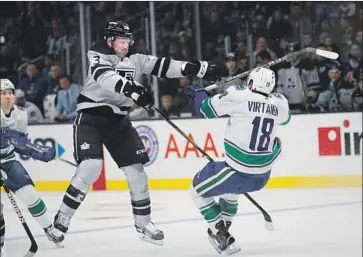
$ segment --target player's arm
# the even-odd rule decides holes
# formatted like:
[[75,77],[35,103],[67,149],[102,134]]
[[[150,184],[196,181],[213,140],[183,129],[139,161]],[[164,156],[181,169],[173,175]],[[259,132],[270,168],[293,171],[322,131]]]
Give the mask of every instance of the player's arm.
[[273,93],[273,94],[279,101],[279,125],[283,126],[289,123],[291,119],[291,113],[290,113],[288,101],[285,96],[279,93]]
[[103,88],[112,92],[121,93],[124,86],[127,84],[128,80],[116,73],[113,67],[111,62],[107,59],[107,55],[105,55],[91,49],[90,49],[87,54],[88,59],[90,63],[90,72],[94,80]]
[[42,161],[47,162],[55,158],[55,151],[53,148],[45,146],[44,147],[30,142],[28,139],[28,117],[26,112],[27,111],[21,108],[18,108],[19,114],[19,118],[18,123],[17,130],[6,129],[1,131],[5,138],[8,143],[13,145],[16,153],[30,157],[34,159]]
[[142,85],[134,81],[130,81],[124,78],[115,72],[111,62],[107,60],[107,56],[91,50],[89,50],[87,55],[90,62],[90,71],[93,78],[99,85],[105,89],[116,93],[123,94],[127,97],[131,99],[139,106],[146,107],[150,107],[153,105],[154,101],[153,95],[146,90]]
[[205,89],[201,87],[196,85],[186,87],[186,92],[189,97],[193,99],[195,111],[198,117],[209,118],[224,117],[232,115],[236,106],[236,104],[234,100],[233,91],[235,91],[237,86],[232,86],[228,88],[224,94],[217,94],[213,97],[209,97],[209,96]]
[[202,79],[210,81],[216,81],[220,78],[218,69],[215,65],[209,64],[205,61],[197,61],[189,62],[174,60],[170,58],[166,57],[158,57],[150,55],[139,54],[135,54],[129,58],[133,59],[140,65],[141,73],[144,74],[152,75],[163,78],[178,78],[188,76],[195,76]]

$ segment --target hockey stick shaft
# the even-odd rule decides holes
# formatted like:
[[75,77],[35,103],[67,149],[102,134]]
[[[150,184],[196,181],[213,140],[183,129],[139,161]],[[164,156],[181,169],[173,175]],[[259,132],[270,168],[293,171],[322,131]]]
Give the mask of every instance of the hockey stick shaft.
[[24,257],[34,257],[38,249],[38,246],[35,240],[33,235],[30,230],[28,225],[27,224],[25,219],[18,206],[14,197],[10,191],[7,187],[3,186],[6,193],[8,197],[10,202],[14,209],[18,217],[21,222],[24,229],[31,242],[31,245],[28,251],[25,255]]
[[[158,108],[154,107],[154,110],[158,112],[165,120],[165,121],[175,129],[187,140],[202,154],[208,159],[208,161],[212,162],[214,161],[212,157],[202,149],[191,139],[173,122],[165,115],[161,112]],[[270,216],[267,212],[267,211],[262,208],[248,193],[244,193],[245,197],[250,201],[260,210],[263,215],[266,222],[266,228],[269,230],[273,230],[272,220]]]
[[[340,56],[337,53],[309,47],[303,49],[296,52],[290,53],[282,57],[272,61],[261,67],[265,67],[267,68],[283,62],[286,61],[291,58],[302,54],[310,53],[314,53],[320,56],[322,56],[329,59],[336,59]],[[231,77],[227,78],[225,81],[213,84],[204,88],[208,91],[212,90],[220,86],[223,86],[224,84],[234,80],[239,79],[246,77],[250,74],[253,69],[252,69],[250,70],[249,70]]]

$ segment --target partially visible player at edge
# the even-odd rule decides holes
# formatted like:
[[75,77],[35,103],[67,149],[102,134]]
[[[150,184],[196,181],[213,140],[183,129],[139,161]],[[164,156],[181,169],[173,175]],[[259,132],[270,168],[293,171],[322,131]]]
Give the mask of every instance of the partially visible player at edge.
[[[229,116],[227,127],[225,131],[224,146],[226,157],[225,161],[207,163],[195,176],[191,188],[191,194],[194,202],[209,225],[208,232],[210,242],[219,253],[225,252],[230,255],[241,250],[235,244],[235,240],[229,231],[233,218],[237,212],[239,195],[249,192],[257,191],[263,188],[269,180],[271,170],[281,152],[281,143],[277,137],[278,125],[286,125],[290,119],[289,107],[286,98],[280,94],[271,93],[275,85],[275,76],[274,71],[260,67],[254,69],[247,79],[247,86],[238,85],[229,87],[225,93],[209,97],[206,91],[198,86],[188,86],[185,91],[194,101],[194,106],[198,116],[208,118]],[[219,197],[219,202],[214,201],[214,197]]]
[[87,55],[90,63],[86,85],[79,95],[77,108],[78,114],[74,123],[74,156],[78,166],[75,174],[64,196],[63,201],[55,218],[55,226],[63,232],[67,232],[72,217],[85,198],[90,186],[97,180],[101,172],[103,155],[102,148],[103,143],[118,166],[124,173],[128,183],[135,222],[135,227],[141,239],[155,244],[162,245],[164,237],[163,232],[155,226],[151,220],[151,205],[148,187],[148,178],[142,166],[150,160],[144,145],[137,132],[129,120],[128,113],[134,101],[140,107],[150,108],[154,103],[153,95],[143,86],[139,82],[142,74],[149,74],[164,78],[177,78],[187,76],[196,76],[205,80],[214,81],[219,79],[216,73],[216,67],[202,61],[186,62],[135,53],[130,48],[134,42],[133,35],[128,24],[121,21],[109,22],[105,29],[104,41],[93,46],[89,50]]
[[[13,84],[10,80],[1,78],[0,82],[1,104],[0,113],[1,111],[0,122],[1,127],[0,134],[0,168],[1,172],[0,181],[0,188],[3,184],[11,191],[27,206],[29,211],[44,230],[48,239],[59,247],[63,247],[64,234],[53,226],[53,225],[45,204],[35,188],[32,180],[28,173],[20,162],[16,160],[15,153],[30,157],[36,160],[47,162],[55,159],[55,149],[46,146],[42,146],[29,142],[27,137],[28,131],[28,118],[26,110],[19,107],[14,104],[15,100],[15,88]],[[3,205],[1,202],[0,223],[0,238],[1,256],[4,256],[4,252],[5,222],[3,214]]]

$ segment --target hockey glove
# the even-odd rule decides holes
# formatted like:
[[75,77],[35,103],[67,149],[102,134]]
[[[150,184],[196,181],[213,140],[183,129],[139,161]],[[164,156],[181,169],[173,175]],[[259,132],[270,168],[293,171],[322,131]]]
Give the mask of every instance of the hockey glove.
[[30,156],[34,159],[39,160],[44,162],[48,162],[52,160],[56,157],[56,153],[54,149],[54,148],[46,146],[41,146],[37,145],[39,151],[33,150],[30,154]]
[[1,146],[4,147],[8,145],[8,144],[12,144],[15,148],[24,148],[28,140],[26,134],[23,133],[18,131],[6,128],[2,129],[1,130],[1,139],[0,137],[1,142]]
[[221,79],[220,74],[219,68],[216,65],[212,64],[208,64],[208,62],[204,61],[200,61],[194,60],[193,62],[189,62],[185,64],[182,68],[182,72],[181,72],[183,76],[196,76],[205,80],[210,81],[218,81]]
[[128,81],[125,85],[122,90],[122,92],[125,96],[130,98],[134,101],[136,105],[146,108],[151,108],[154,104],[154,97],[145,87],[138,83],[134,81]]
[[198,85],[188,85],[185,89],[185,93],[189,98],[194,99],[196,93],[197,94],[198,92],[202,92],[207,94],[208,95],[207,91],[202,87]]

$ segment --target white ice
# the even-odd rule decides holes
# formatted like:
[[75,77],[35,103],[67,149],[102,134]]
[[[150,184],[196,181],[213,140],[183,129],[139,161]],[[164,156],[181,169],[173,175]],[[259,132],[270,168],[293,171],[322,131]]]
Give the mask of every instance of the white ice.
[[[231,231],[242,251],[234,256],[269,257],[362,257],[362,188],[355,189],[310,189],[266,190],[251,194],[271,215],[275,226],[275,231],[271,232],[264,229],[264,219],[255,207],[241,195],[239,213],[232,226]],[[128,192],[112,192],[90,193],[72,221],[71,228],[67,236],[65,249],[56,249],[44,236],[41,229],[22,206],[23,212],[39,245],[39,250],[36,257],[117,257],[121,256],[130,257],[206,257],[219,256],[208,242],[206,234],[206,224],[190,199],[188,191],[151,191],[153,217],[154,221],[164,232],[166,237],[164,247],[152,245],[138,239],[133,223]],[[6,243],[7,257],[21,257],[26,253],[30,243],[5,194],[1,194],[2,200],[5,205],[5,213],[7,228]],[[62,193],[45,193],[43,195],[51,215],[55,214],[62,198]]]

